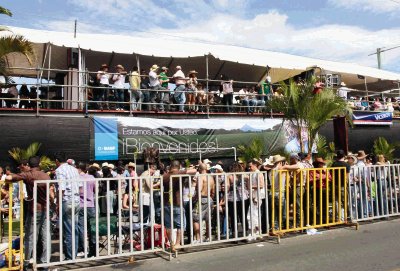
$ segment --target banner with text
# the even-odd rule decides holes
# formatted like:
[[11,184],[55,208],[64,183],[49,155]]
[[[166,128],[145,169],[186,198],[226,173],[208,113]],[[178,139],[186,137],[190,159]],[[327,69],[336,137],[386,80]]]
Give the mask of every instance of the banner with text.
[[[91,140],[92,154],[94,154],[93,160],[102,160],[133,159],[135,152],[141,158],[142,151],[148,147],[158,148],[162,158],[193,159],[216,157],[234,157],[235,153],[239,156],[236,150],[237,146],[250,144],[254,138],[259,138],[263,141],[262,152],[264,156],[278,149],[283,149],[287,141],[281,119],[241,118],[184,119],[164,119],[129,117],[94,117],[95,132]],[[115,150],[115,130],[117,132],[118,146]],[[102,127],[102,134],[97,127]],[[111,151],[114,158],[110,159]]]

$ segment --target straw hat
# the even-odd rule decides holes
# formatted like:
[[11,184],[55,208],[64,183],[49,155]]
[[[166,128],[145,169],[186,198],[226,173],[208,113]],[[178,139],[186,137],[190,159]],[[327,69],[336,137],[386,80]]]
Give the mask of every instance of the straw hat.
[[160,69],[165,71],[169,70],[167,67],[164,66]]
[[274,155],[272,158],[272,163],[277,164],[275,163],[281,162],[286,160],[286,158],[278,154],[279,155]]
[[117,69],[125,70],[123,66],[119,64],[119,65],[116,66],[116,70]]
[[192,71],[189,71],[188,75],[193,74],[198,74],[198,72],[194,70],[190,70]]
[[108,167],[112,170],[114,170],[115,166],[113,164],[109,164]]
[[100,170],[100,167],[98,163],[93,163],[91,166],[99,170]]
[[341,82],[341,84],[339,84],[343,87],[347,87],[346,86],[345,82]]
[[270,159],[266,158],[264,163],[261,165],[266,166],[273,166],[274,165]]
[[357,159],[364,159],[368,156],[367,155],[364,150],[359,150],[357,154]]
[[104,162],[103,164],[102,162],[102,168],[105,167],[109,167],[109,166],[108,162]]
[[178,70],[181,70],[182,68],[182,67],[178,65],[179,66],[176,66],[177,71]]
[[221,165],[218,164],[210,168],[218,170],[223,171],[223,167],[222,169]]
[[129,162],[128,167],[136,167],[136,164],[132,162]]
[[156,64],[154,64],[150,69],[150,70],[154,70],[153,71],[158,69],[160,67]]
[[357,157],[355,155],[351,154],[347,156],[347,160],[351,158],[352,159],[354,160],[354,163],[357,163],[358,161]]
[[101,67],[102,68],[108,68],[110,67],[106,64],[102,64]]
[[204,159],[203,162],[205,164],[211,164],[212,162],[208,159]]

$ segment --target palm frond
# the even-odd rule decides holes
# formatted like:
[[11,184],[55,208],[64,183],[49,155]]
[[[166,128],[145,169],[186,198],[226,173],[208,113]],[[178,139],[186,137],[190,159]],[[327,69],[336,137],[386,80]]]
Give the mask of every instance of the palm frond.
[[53,168],[55,167],[55,162],[50,159],[49,157],[45,156],[41,156],[40,159],[40,169],[44,171],[48,171]]
[[17,147],[15,147],[8,151],[8,152],[11,157],[16,163],[20,163],[21,162],[23,158],[22,157],[23,153],[21,149]]
[[3,14],[11,17],[12,16],[12,12],[8,9],[4,8],[5,7],[0,6],[0,14]]
[[373,149],[373,153],[376,155],[383,155],[386,159],[390,161],[393,160],[393,154],[396,149],[396,144],[391,144],[383,137],[378,137],[374,142]]
[[259,159],[263,153],[264,149],[264,144],[262,138],[258,137],[255,137],[250,143],[245,145],[243,144],[237,146],[237,149],[239,153],[240,157],[241,160],[248,161],[254,158],[255,158]]
[[38,142],[34,142],[30,144],[25,151],[27,156],[29,157],[27,158],[33,157],[31,156],[35,156],[37,155],[40,148],[42,144]]
[[35,55],[32,43],[21,35],[10,35],[6,36],[0,37],[0,58],[2,59],[8,55],[8,54],[15,53],[19,53],[24,55],[30,64],[32,64],[33,58],[34,60]]

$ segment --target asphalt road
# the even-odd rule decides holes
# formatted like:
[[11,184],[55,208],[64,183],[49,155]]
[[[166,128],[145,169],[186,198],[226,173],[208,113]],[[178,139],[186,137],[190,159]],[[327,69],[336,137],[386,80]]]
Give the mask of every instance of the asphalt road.
[[189,270],[193,271],[208,270],[233,270],[237,271],[246,270],[258,270],[291,271],[312,270],[335,271],[342,270],[363,271],[400,270],[400,219],[396,220],[385,221],[369,224],[361,225],[358,231],[353,228],[344,228],[326,231],[319,235],[308,236],[302,235],[291,238],[284,238],[279,245],[270,240],[262,242],[192,253],[181,254],[176,258],[169,262],[161,258],[140,261],[130,264],[96,267],[96,271],[117,270],[153,271],[155,270],[170,271]]

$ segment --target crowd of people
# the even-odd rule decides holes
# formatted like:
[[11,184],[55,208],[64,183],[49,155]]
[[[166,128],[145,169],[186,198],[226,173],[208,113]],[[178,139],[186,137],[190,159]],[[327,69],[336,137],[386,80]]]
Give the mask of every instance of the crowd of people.
[[[164,222],[169,239],[173,241],[171,228],[177,229],[175,240],[170,246],[174,250],[183,244],[205,242],[212,240],[217,234],[221,238],[245,237],[252,240],[271,230],[284,229],[290,220],[290,227],[305,227],[307,221],[311,225],[323,224],[344,219],[344,181],[340,185],[340,180],[349,180],[349,193],[353,198],[353,210],[360,210],[352,216],[367,217],[374,214],[388,214],[390,206],[383,204],[388,198],[388,187],[393,185],[388,178],[388,169],[379,173],[367,167],[374,165],[390,165],[382,155],[375,157],[368,155],[363,151],[347,155],[339,150],[333,163],[328,166],[342,168],[338,170],[326,170],[327,162],[321,157],[304,154],[291,154],[287,162],[285,156],[275,155],[263,160],[256,158],[246,161],[237,160],[226,166],[221,160],[214,164],[208,159],[190,165],[173,160],[168,167],[160,162],[145,163],[142,172],[138,170],[135,163],[118,161],[115,165],[107,162],[89,164],[82,162],[76,163],[71,159],[66,160],[61,156],[55,156],[56,168],[48,172],[40,170],[40,157],[32,157],[18,166],[19,173],[13,174],[11,168],[0,169],[3,181],[9,182],[24,181],[24,208],[26,265],[32,256],[33,245],[41,248],[39,262],[46,262],[46,249],[50,249],[47,238],[47,220],[56,221],[62,219],[63,241],[65,260],[69,260],[84,253],[85,236],[87,236],[89,257],[96,255],[96,236],[92,230],[95,217],[117,216],[119,214],[129,217],[131,212],[141,218],[139,222],[144,225],[151,223],[161,224],[161,212],[164,212]],[[33,205],[33,187],[36,180],[58,180],[37,186],[37,204],[35,209]],[[37,228],[37,244],[33,244],[33,217],[36,210]],[[10,200],[7,191],[7,185],[2,185],[2,202]],[[48,199],[51,210],[51,217],[46,216]],[[336,214],[328,211],[331,205],[336,205]],[[14,200],[19,198],[18,187],[14,186],[16,191]],[[86,215],[87,233],[83,232]],[[336,193],[333,197],[326,190]],[[161,195],[161,186],[166,194]],[[307,193],[310,200],[306,205]],[[7,215],[6,210],[2,209],[3,215]],[[182,230],[185,239],[180,238]],[[182,174],[184,177],[173,177]]]
[[[129,110],[129,103],[132,110],[137,111],[143,110],[161,112],[165,111],[196,112],[202,112],[206,111],[206,106],[214,106],[220,111],[233,112],[233,105],[236,104],[245,107],[248,113],[253,112],[255,108],[263,106],[270,95],[274,93],[270,75],[266,77],[265,81],[254,86],[246,86],[235,92],[233,86],[233,79],[223,74],[219,77],[220,83],[218,87],[207,89],[205,85],[197,77],[198,72],[194,70],[189,71],[185,76],[181,66],[176,66],[174,74],[169,74],[169,69],[166,67],[159,67],[156,63],[151,67],[149,71],[143,69],[139,72],[138,67],[133,67],[132,71],[128,74],[122,65],[117,65],[115,73],[109,73],[109,65],[103,64],[93,81],[92,100],[98,102],[93,107],[101,110],[106,109]],[[124,84],[127,78],[129,82],[129,87],[125,87]]]
[[[174,72],[170,72],[168,67],[160,67],[156,64],[152,65],[149,70],[139,69],[135,65],[129,73],[122,64],[116,65],[111,73],[107,64],[103,64],[97,73],[90,77],[87,96],[89,109],[101,110],[170,112],[175,111],[193,113],[211,111],[211,112],[244,113],[251,114],[255,112],[261,112],[270,96],[283,96],[279,84],[272,84],[272,78],[268,75],[259,83],[247,85],[233,81],[229,76],[222,74],[206,86],[206,80],[197,79],[197,70],[190,70],[185,74],[181,66],[176,66]],[[366,97],[349,95],[355,91],[347,87],[342,81],[337,88],[337,95],[348,101],[349,106],[354,110],[387,111],[392,112],[400,109],[397,98],[370,96]],[[0,106],[4,104],[8,108],[16,107],[28,109],[37,107],[38,90],[34,85],[29,88],[26,84],[22,84],[18,91],[17,84],[13,83],[6,86],[0,94]],[[52,100],[63,100],[59,90],[49,103],[42,101],[40,106],[51,106],[58,109],[63,107],[61,103]],[[326,86],[321,82],[316,82],[313,92],[318,94]],[[46,100],[48,92],[51,88],[39,88],[40,93],[39,98]],[[297,84],[302,84],[302,80],[297,80]]]

